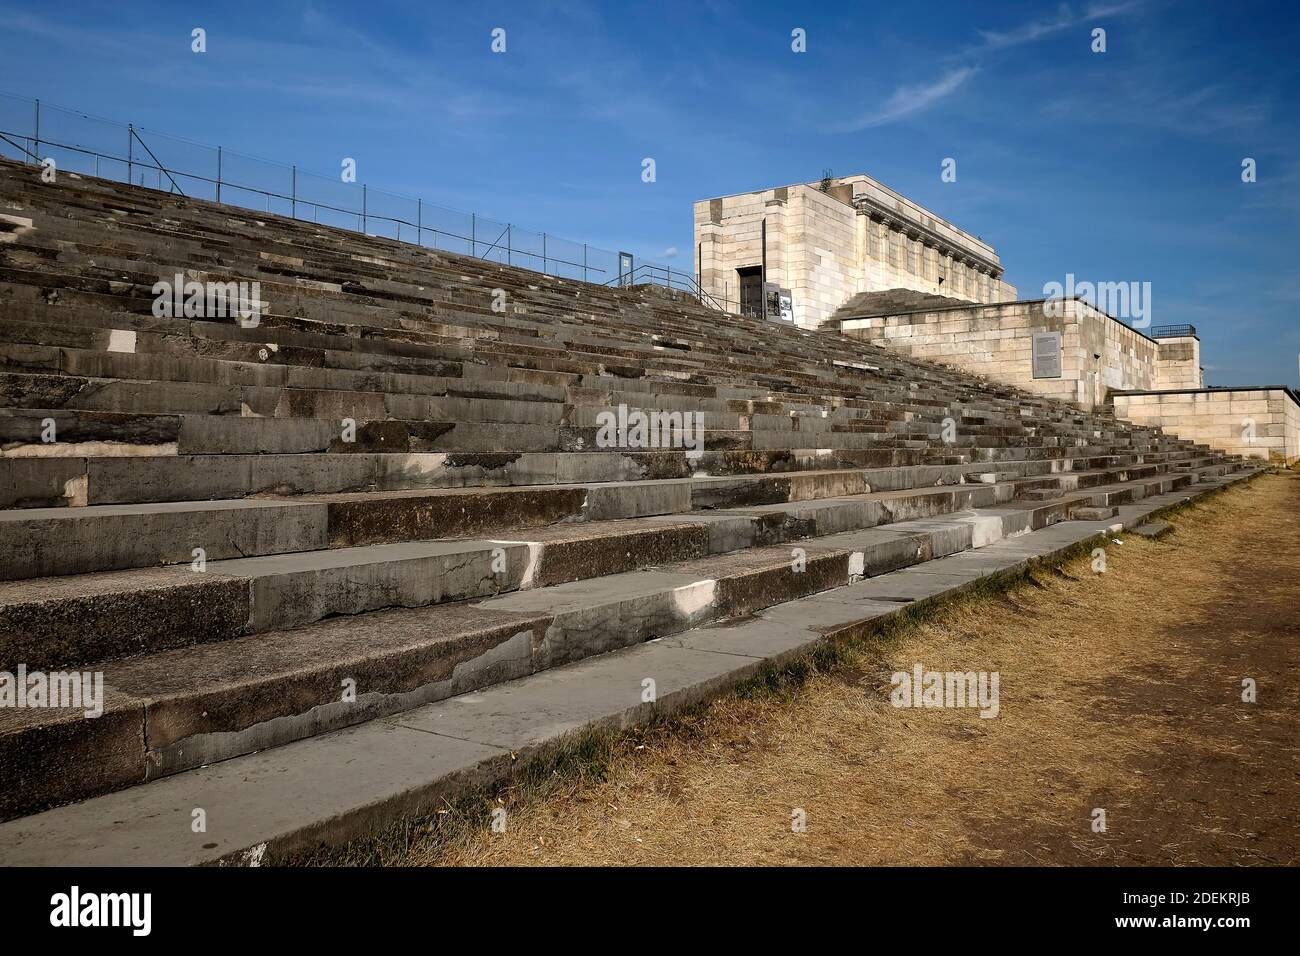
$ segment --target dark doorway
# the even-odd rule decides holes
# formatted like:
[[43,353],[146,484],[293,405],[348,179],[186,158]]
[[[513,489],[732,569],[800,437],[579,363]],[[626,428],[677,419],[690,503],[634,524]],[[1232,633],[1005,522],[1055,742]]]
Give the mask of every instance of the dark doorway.
[[763,304],[762,285],[762,270],[761,266],[737,268],[740,290],[740,313],[747,316],[762,317]]

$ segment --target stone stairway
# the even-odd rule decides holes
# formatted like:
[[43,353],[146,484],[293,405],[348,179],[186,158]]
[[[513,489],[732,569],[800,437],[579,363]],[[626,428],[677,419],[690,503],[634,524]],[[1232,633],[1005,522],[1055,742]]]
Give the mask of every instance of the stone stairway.
[[883,315],[895,315],[923,311],[930,311],[956,307],[966,307],[976,304],[968,300],[907,289],[897,288],[886,290],[862,292],[853,296],[836,309],[834,313],[819,326],[823,331],[838,332],[844,320]]
[[[1,854],[34,863],[31,839],[96,841],[96,820],[123,819],[124,834],[219,778],[234,817],[304,793],[230,784],[253,760],[306,792],[338,784],[329,770],[298,764],[331,747],[363,747],[403,714],[525,687],[579,701],[575,683],[669,638],[699,655],[708,640],[745,665],[683,682],[674,700],[682,703],[809,642],[800,614],[839,616],[862,587],[858,611],[900,607],[914,580],[962,582],[975,554],[1045,554],[1114,525],[1087,508],[1118,509],[1122,520],[1252,473],[1255,466],[1167,436],[833,336],[726,315],[674,298],[559,279],[480,260],[70,174],[44,185],[30,167],[0,162],[0,649],[0,671],[100,671],[107,691],[101,717],[55,708],[0,708]],[[155,315],[153,285],[180,273],[188,280],[259,282],[259,322]],[[619,409],[679,416],[656,448],[601,441],[602,420]],[[411,770],[412,803],[356,793],[346,799],[387,819],[423,808],[444,783],[444,754]],[[329,802],[330,836],[307,809],[292,829],[298,843],[343,837],[377,821]],[[252,824],[200,851],[185,843],[168,862],[211,862],[251,848]],[[495,751],[452,775],[467,781],[504,769]],[[764,624],[753,654],[735,648],[756,615]],[[655,711],[638,705],[618,710],[620,722]],[[785,626],[793,644],[767,633]]]

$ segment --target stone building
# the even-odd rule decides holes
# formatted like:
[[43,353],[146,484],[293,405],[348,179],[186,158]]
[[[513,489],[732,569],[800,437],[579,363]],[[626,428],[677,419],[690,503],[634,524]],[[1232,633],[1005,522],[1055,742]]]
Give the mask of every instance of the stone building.
[[864,174],[811,182],[698,201],[694,206],[697,271],[702,288],[730,310],[746,314],[765,314],[815,328],[856,293],[903,288],[985,304],[1013,300],[1017,291],[1002,279],[1003,269],[996,251],[989,245]]
[[984,304],[893,292],[860,294],[835,313],[834,323],[844,335],[902,351],[913,357],[956,366],[1023,389],[1092,410],[1106,404],[1115,391],[1203,387],[1199,338],[1192,326],[1138,329],[1079,299],[1040,299]]
[[994,248],[867,176],[857,175],[719,197],[694,203],[697,274],[702,289],[730,311],[787,321],[894,349],[915,358],[952,366],[1040,395],[1071,403],[1087,411],[1111,410],[1119,417],[1236,454],[1291,463],[1300,458],[1300,396],[1283,386],[1205,388],[1199,336],[1191,325],[1149,327],[1149,319],[1127,323],[1107,312],[1107,299],[1071,295],[1018,300]]

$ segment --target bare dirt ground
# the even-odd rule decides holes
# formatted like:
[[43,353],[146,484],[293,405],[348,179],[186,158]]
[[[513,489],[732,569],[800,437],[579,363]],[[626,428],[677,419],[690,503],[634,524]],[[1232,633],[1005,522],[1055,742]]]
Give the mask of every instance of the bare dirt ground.
[[[1006,594],[961,602],[842,655],[838,663],[774,691],[731,695],[669,724],[621,736],[594,772],[558,776],[538,788],[500,793],[495,804],[508,810],[504,834],[480,825],[440,828],[384,862],[401,865],[650,865],[891,864],[1244,865],[1300,863],[1300,666],[1300,475],[1269,475],[1176,514],[1176,533],[1154,542],[1132,536],[1106,547],[1107,572],[1095,573],[1087,556],[1035,575]],[[983,720],[974,709],[900,709],[889,705],[890,675],[919,663],[929,670],[998,671],[1001,712]],[[1243,678],[1256,681],[1258,701],[1243,702]],[[1106,810],[1106,832],[1093,832],[1094,810]],[[792,812],[806,814],[806,832],[792,832]]]

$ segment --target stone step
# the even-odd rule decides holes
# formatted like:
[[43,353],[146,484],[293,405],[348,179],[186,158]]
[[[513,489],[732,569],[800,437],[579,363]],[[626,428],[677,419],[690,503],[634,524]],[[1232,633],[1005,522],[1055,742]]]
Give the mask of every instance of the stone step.
[[[157,651],[392,606],[414,607],[634,570],[655,564],[803,538],[825,532],[870,526],[885,520],[884,510],[864,500],[846,498],[808,504],[799,503],[669,517],[590,522],[539,529],[518,539],[433,541],[303,552],[206,562],[201,572],[189,566],[94,573],[0,583],[0,671],[20,663],[47,668],[94,663],[145,651]],[[67,620],[81,621],[79,629],[68,633]]]
[[1022,488],[1018,489],[1018,496],[1028,501],[1044,502],[1061,498],[1064,492],[1054,480],[1046,487]]
[[859,472],[848,469],[777,474],[498,488],[449,489],[298,496],[294,498],[164,502],[0,511],[0,581],[193,562],[198,547],[208,561],[335,548],[511,533],[563,522],[594,521],[862,494],[868,489]]
[[[286,450],[277,434],[293,437],[305,428],[297,424],[260,424],[256,433],[242,419],[267,419],[281,423],[311,420],[316,438],[311,450],[346,444],[342,435],[344,419],[356,422],[355,444],[363,449],[479,451],[486,450],[567,450],[598,449],[598,416],[616,414],[618,406],[564,406],[554,402],[507,402],[489,399],[303,389],[271,389],[252,386],[191,386],[181,382],[101,380],[11,373],[0,377],[8,390],[9,405],[2,435],[7,455],[44,454],[45,419],[55,419],[60,436],[83,420],[110,423],[112,415],[134,414],[149,418],[212,419],[193,423],[196,434],[181,437],[184,452],[200,454],[245,450],[253,452]],[[880,423],[882,432],[837,431],[834,424],[811,416],[753,416],[700,412],[707,420],[692,419],[684,434],[695,439],[693,428],[702,427],[706,447],[869,449],[912,439],[932,444],[940,425],[918,421]],[[1009,428],[966,428],[958,446],[1011,447],[1061,444],[1058,438],[1008,435]],[[686,420],[682,411],[628,406],[630,411],[654,412],[674,443]],[[782,428],[751,428],[751,418],[781,420]],[[126,444],[154,444],[130,432],[122,437]],[[250,447],[253,434],[267,445]]]
[[1164,521],[1147,521],[1132,528],[1133,533],[1149,539],[1155,540],[1173,532],[1173,526]]
[[1118,514],[1118,506],[1095,507],[1091,506],[1072,507],[1069,515],[1071,519],[1085,521],[1098,521],[1113,517]]
[[[793,549],[780,545],[670,563],[653,568],[519,591],[479,602],[332,619],[305,627],[169,649],[95,666],[103,675],[109,702],[102,717],[69,723],[65,712],[27,712],[0,731],[0,753],[21,769],[25,787],[0,799],[0,815],[11,816],[276,745],[681,631],[712,621],[745,616],[780,603],[971,547],[975,528],[981,546],[1002,539],[1003,518],[974,512],[945,521],[931,519],[810,539]],[[60,735],[60,760],[52,767],[33,759],[34,744],[53,732]],[[106,753],[117,755],[110,774],[68,773],[68,766],[92,765]],[[138,742],[144,745],[129,761],[125,757]]]
[[[481,381],[394,373],[362,374],[327,369],[216,360],[210,357],[90,352],[51,347],[49,365],[62,366],[62,374],[42,374],[30,367],[36,363],[28,350],[14,357],[13,346],[6,346],[11,362],[24,364],[24,371],[0,374],[0,385],[13,406],[155,413],[219,411],[285,417],[373,419],[377,417],[514,424],[564,424],[594,428],[597,416],[619,404],[655,411],[687,410],[716,416],[705,427],[724,430],[748,427],[738,413],[754,404],[712,399],[716,410],[702,409],[697,399],[670,401],[668,396],[622,391],[604,393],[586,386],[558,395],[526,396],[526,402],[461,398],[448,392],[479,389]],[[752,428],[768,441],[791,441],[788,432],[906,434],[928,438],[939,434],[941,423],[913,420],[935,414],[935,410],[896,411],[880,419],[867,419],[856,409],[854,418],[828,420],[817,414],[753,415]],[[1024,425],[985,424],[963,417],[962,435],[1020,436]],[[841,438],[852,447],[867,447],[869,440]],[[573,408],[555,408],[560,397],[572,404]]]
[[[227,357],[240,359],[254,364],[268,361],[266,339],[276,337],[272,334],[273,324],[265,324],[259,328],[235,331],[240,327],[233,325],[216,325],[220,338],[226,340],[238,340],[241,332],[248,343],[242,352],[237,353],[225,352]],[[572,345],[567,343],[550,350],[556,355],[564,355],[565,359],[546,362],[538,360],[529,360],[528,364],[539,369],[546,367],[564,367],[577,372],[590,372],[601,367],[597,358],[584,367],[574,362]],[[414,343],[407,343],[401,350],[412,359],[442,361],[446,347],[440,346],[434,349]],[[483,351],[480,345],[480,356],[489,361],[495,360],[509,362],[517,352]],[[97,301],[91,294],[70,292],[68,297],[84,305]],[[151,333],[139,332],[133,343],[136,347],[147,347],[148,343],[143,337]],[[327,339],[322,344],[336,344],[349,350],[353,348],[351,338],[334,343]],[[129,304],[120,302],[114,303],[100,302],[101,306],[120,310]],[[702,362],[701,368],[717,367],[712,364],[715,360],[711,359],[707,362]],[[41,286],[49,285],[51,277],[41,276]],[[381,343],[385,349],[391,352],[394,348],[393,343]],[[887,391],[881,391],[880,397],[885,400],[890,396]],[[366,367],[376,369],[383,367],[368,363]],[[12,274],[7,274],[8,279],[18,278]],[[379,348],[380,344],[371,343],[371,347]],[[698,391],[681,394],[704,394]],[[136,303],[135,308],[141,308],[142,303]],[[283,355],[289,356],[294,353],[287,351]],[[211,322],[204,326],[213,326]],[[494,343],[494,348],[500,347]]]
[[[392,715],[135,785],[152,774],[145,760],[145,706],[159,710],[157,765],[190,746],[204,747],[216,737],[190,722],[193,711],[163,692],[147,706],[121,694],[95,722],[68,714],[60,724],[45,711],[8,711],[3,739],[22,790],[7,790],[5,814],[66,801],[89,779],[123,790],[0,824],[0,840],[10,865],[48,865],[75,858],[85,865],[179,865],[268,862],[377,831],[401,819],[431,812],[470,788],[504,780],[536,755],[592,730],[638,724],[699,702],[773,665],[784,664],[824,640],[861,637],[917,603],[945,599],[996,575],[1010,575],[1041,559],[1145,520],[1148,514],[1186,499],[1186,492],[1124,507],[1116,522],[1071,522],[883,574],[771,607],[750,620],[691,628],[678,634],[510,679],[508,662],[497,671],[503,680],[476,691],[457,692],[446,665],[407,679],[443,683],[453,696],[423,704],[410,697]],[[417,626],[405,634],[398,620],[430,612],[384,612],[393,623],[364,632],[339,628],[329,651],[341,664],[316,680],[293,668],[290,652],[275,662],[284,674],[300,673],[300,708],[315,700],[341,704],[342,682],[358,673],[356,645],[371,642],[395,659],[406,642],[434,660],[436,635]],[[477,630],[456,632],[482,649],[532,641],[531,619],[483,619]],[[211,824],[202,839],[190,838],[189,810],[204,806]],[[1198,494],[1254,473],[1248,470],[1187,490]],[[255,713],[270,696],[238,699],[236,706]],[[73,740],[60,766],[52,743]],[[355,712],[381,702],[358,695]],[[220,724],[234,708],[200,718]],[[646,677],[655,681],[655,696],[645,700]],[[177,693],[194,693],[194,687],[172,686]],[[408,674],[418,675],[420,665],[406,664]],[[47,727],[34,729],[35,713]],[[461,611],[487,616],[481,607]]]
[[[258,359],[256,355],[251,352],[247,357],[251,362],[256,363]],[[122,356],[111,356],[115,360],[121,360],[129,358],[134,358],[134,356],[120,355]],[[256,345],[256,350],[265,351],[265,345]],[[315,369],[316,372],[324,372],[324,369]],[[190,324],[191,328],[197,325],[205,325],[203,324]],[[147,336],[148,332],[141,332],[142,336]],[[303,371],[312,371],[312,369],[303,369]],[[285,356],[290,355],[290,352],[285,352]],[[45,324],[39,327],[40,328],[45,328]],[[253,369],[253,371],[259,371],[259,369]],[[38,328],[36,325],[31,328]],[[265,338],[265,333],[261,333]],[[142,358],[147,358],[147,356],[142,356]]]
[[[261,495],[287,495],[442,488],[520,486],[770,473],[866,466],[863,475],[870,487],[887,490],[973,480],[983,466],[963,460],[995,453],[995,449],[963,448],[958,456],[901,449],[882,455],[859,455],[841,450],[798,448],[777,452],[707,451],[697,454],[680,450],[568,452],[415,453],[360,450],[371,439],[382,448],[383,427],[371,434],[363,423],[354,444],[339,442],[326,422],[182,415],[178,421],[137,418],[128,423],[148,445],[112,446],[101,437],[126,424],[101,421],[98,413],[85,420],[55,419],[62,442],[11,449],[0,461],[0,507],[22,508],[237,498]],[[1180,459],[1157,453],[1149,456],[1107,456],[1100,458],[1002,459],[989,480],[1011,480],[1037,474],[1048,480],[1100,483],[1110,467],[1127,465],[1132,476],[1148,475],[1180,463]],[[290,452],[247,453],[266,435],[279,436],[274,443],[290,447]],[[228,454],[197,454],[192,449],[205,444],[234,446]],[[349,451],[316,452],[310,444]],[[0,412],[0,432],[9,417]],[[914,464],[927,458],[940,464]]]
[[1150,497],[1172,493],[1189,486],[1195,482],[1195,476],[1187,473],[1173,475],[1141,480],[1103,488],[1089,489],[1082,494],[1095,506],[1126,504]]
[[[18,509],[159,501],[204,500],[255,496],[593,483],[713,476],[756,476],[830,470],[856,470],[859,458],[875,465],[924,459],[927,455],[887,454],[864,458],[823,449],[797,449],[779,452],[706,451],[699,455],[682,451],[537,453],[521,452],[471,453],[341,453],[244,455],[73,456],[0,458],[0,504]],[[86,445],[89,450],[102,451],[102,446]]]
[[[640,521],[610,521],[546,528],[520,538],[420,542],[343,548],[206,562],[200,574],[191,567],[86,574],[0,584],[0,669],[19,662],[50,667],[82,663],[314,621],[325,617],[393,606],[417,606],[628,571],[667,559],[722,552],[951,513],[970,507],[990,508],[1000,501],[1013,506],[995,510],[1007,534],[1039,528],[1066,516],[1067,502],[1037,509],[1016,507],[1009,500],[1011,487],[974,485],[788,503]],[[63,622],[76,619],[86,625],[72,634],[64,634]],[[205,628],[192,627],[199,612],[209,615]],[[980,546],[979,535],[965,539],[963,547]]]
[[[314,373],[319,373],[324,372],[324,369],[302,369],[303,372]],[[135,358],[135,356],[127,355],[122,355],[118,356],[110,356],[110,358],[119,359],[124,359]],[[406,401],[410,401],[408,400],[414,397],[406,397]],[[260,371],[260,369],[253,369],[253,371]],[[148,358],[148,356],[143,356],[143,358]]]
[[568,484],[578,482],[608,482],[661,478],[815,470],[830,464],[823,455],[795,451],[782,454],[705,452],[697,457],[678,450],[665,452],[511,453],[374,453],[264,454],[0,458],[0,475],[5,478],[2,505],[22,508],[241,498],[260,495],[287,495],[448,488]]

